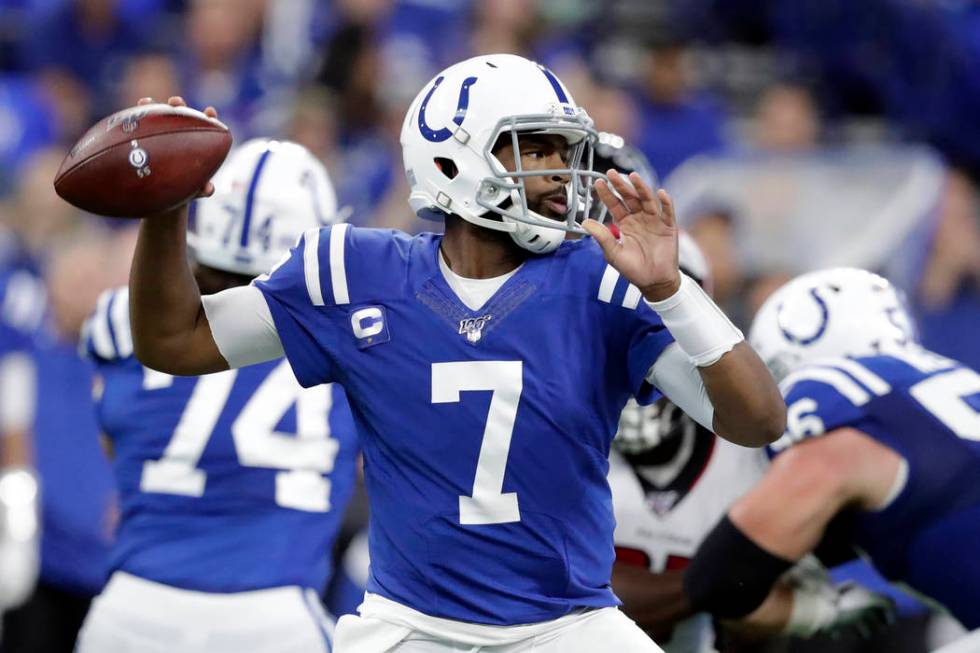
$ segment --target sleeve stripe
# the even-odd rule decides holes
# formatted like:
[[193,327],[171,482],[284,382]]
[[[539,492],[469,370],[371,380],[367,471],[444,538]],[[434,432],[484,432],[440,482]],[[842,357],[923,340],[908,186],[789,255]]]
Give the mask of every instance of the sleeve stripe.
[[891,392],[891,386],[882,378],[864,366],[853,360],[842,358],[822,361],[815,361],[815,365],[822,367],[838,368],[846,372],[856,379],[862,385],[876,395],[881,396]]
[[633,310],[636,309],[642,296],[641,292],[634,284],[629,284],[623,301],[623,307]]
[[91,330],[92,342],[96,353],[102,358],[107,360],[112,359],[115,355],[108,323],[107,314],[108,305],[112,295],[110,291],[106,291],[101,294],[98,301],[95,313],[91,320]]
[[119,356],[123,358],[131,356],[133,352],[133,345],[129,319],[129,288],[123,288],[116,292],[115,297],[109,317],[114,334]]
[[784,397],[795,383],[803,381],[815,381],[825,383],[832,387],[856,406],[861,406],[870,401],[871,395],[860,386],[849,376],[839,369],[814,367],[790,374],[779,385]]
[[350,304],[349,292],[346,275],[344,254],[346,233],[350,225],[346,223],[332,225],[331,230],[329,247],[330,269],[331,280],[335,305]]
[[325,306],[322,294],[320,282],[319,260],[318,256],[320,228],[314,228],[307,231],[304,235],[304,266],[305,281],[308,294],[314,306]]
[[607,264],[604,271],[600,284],[597,299],[602,302],[610,303],[617,283],[621,274],[610,265]]

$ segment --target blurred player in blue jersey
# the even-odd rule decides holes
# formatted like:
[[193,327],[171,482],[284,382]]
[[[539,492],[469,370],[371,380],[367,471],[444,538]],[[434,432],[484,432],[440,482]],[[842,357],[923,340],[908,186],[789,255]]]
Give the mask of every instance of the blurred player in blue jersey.
[[46,303],[43,283],[29,268],[0,254],[0,614],[23,603],[33,589],[39,570],[39,494],[33,455],[32,433],[37,401],[37,372],[33,355],[35,334],[41,327]]
[[684,584],[693,604],[723,617],[737,617],[757,607],[775,578],[818,544],[832,518],[842,513],[850,524],[851,538],[886,578],[902,582],[944,606],[968,628],[980,627],[980,393],[980,373],[920,348],[912,324],[895,289],[882,277],[857,269],[834,269],[803,275],[784,286],[765,302],[753,324],[750,339],[778,377],[788,405],[788,427],[784,437],[769,447],[775,461],[763,480],[734,506],[701,546],[688,571]]
[[[96,599],[78,640],[80,653],[164,652],[329,652],[332,627],[317,597],[329,578],[332,545],[355,480],[355,436],[349,410],[340,387],[327,384],[304,390],[297,384],[287,362],[276,360],[239,370],[199,377],[175,377],[144,367],[134,358],[127,289],[105,292],[85,331],[85,348],[96,363],[102,384],[98,408],[101,426],[111,442],[122,514],[111,558],[112,575],[104,592]],[[195,279],[205,293],[245,285],[257,274],[269,270],[305,230],[329,224],[335,214],[334,192],[323,166],[298,144],[257,139],[235,150],[215,178],[216,196],[198,209],[188,236],[195,263]]]
[[[136,352],[146,364],[175,373],[201,373],[245,366],[285,354],[303,386],[340,382],[347,392],[364,451],[366,483],[371,502],[369,591],[357,615],[338,621],[337,650],[350,653],[428,651],[505,646],[511,651],[659,651],[658,647],[620,611],[610,584],[614,522],[606,475],[611,439],[628,396],[651,402],[658,388],[702,422],[734,441],[758,447],[776,438],[784,427],[784,406],[770,375],[736,328],[677,264],[677,228],[667,193],[656,196],[638,176],[611,174],[609,182],[589,167],[596,134],[587,115],[552,72],[519,56],[489,54],[447,68],[422,89],[407,114],[401,136],[411,206],[419,215],[445,223],[445,235],[416,235],[338,225],[308,231],[287,261],[253,284],[201,298],[185,261],[182,210],[143,221],[129,289]],[[597,221],[575,222],[593,184],[618,225],[619,238]],[[566,232],[584,230],[594,237],[566,242]]]

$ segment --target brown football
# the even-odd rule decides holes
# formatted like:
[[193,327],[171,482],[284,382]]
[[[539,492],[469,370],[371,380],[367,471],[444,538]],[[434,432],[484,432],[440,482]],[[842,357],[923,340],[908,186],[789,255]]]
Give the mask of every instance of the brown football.
[[162,104],[148,104],[120,111],[102,120],[86,132],[72,148],[62,163],[53,183],[58,195],[75,206],[89,212],[107,216],[136,218],[154,215],[175,207],[196,195],[218,169],[228,153],[232,143],[230,131],[223,123],[193,109]]

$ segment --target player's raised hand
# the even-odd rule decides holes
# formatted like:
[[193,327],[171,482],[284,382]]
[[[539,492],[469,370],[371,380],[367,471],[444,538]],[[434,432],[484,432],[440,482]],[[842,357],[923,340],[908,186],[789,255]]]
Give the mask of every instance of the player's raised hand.
[[628,178],[613,169],[607,175],[619,198],[604,180],[597,181],[595,187],[599,198],[606,206],[620,232],[620,239],[616,238],[608,228],[594,220],[586,220],[582,225],[599,243],[609,264],[640,289],[646,299],[653,301],[663,300],[675,293],[681,284],[678,263],[678,229],[670,196],[662,189],[655,195],[636,172],[631,173]]

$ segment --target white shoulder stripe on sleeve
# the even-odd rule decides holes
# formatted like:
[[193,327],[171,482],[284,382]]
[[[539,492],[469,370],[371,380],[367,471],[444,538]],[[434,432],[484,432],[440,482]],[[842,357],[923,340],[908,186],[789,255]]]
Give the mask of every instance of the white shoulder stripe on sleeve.
[[309,297],[313,305],[318,306],[324,306],[324,302],[321,289],[319,267],[319,262],[318,253],[320,228],[313,228],[305,232],[304,237],[304,267],[305,281]]
[[346,233],[350,226],[346,223],[332,225],[331,230],[329,248],[330,267],[331,281],[335,305],[350,304],[349,292],[346,275],[344,252]]
[[129,311],[129,288],[123,288],[115,293],[109,317],[115,337],[116,345],[120,358],[125,358],[133,355],[133,342],[130,328]]
[[605,268],[601,279],[597,297],[599,301],[606,303],[610,303],[616,285],[620,277],[620,273],[608,263]]
[[99,296],[95,312],[91,319],[90,333],[95,351],[102,359],[111,360],[116,356],[109,327],[108,306],[112,296],[112,290],[106,290]]
[[623,301],[623,307],[633,310],[636,309],[642,296],[641,291],[634,284],[629,284]]
[[871,395],[866,391],[848,375],[839,369],[829,368],[813,367],[794,372],[783,379],[778,386],[785,396],[791,387],[798,382],[809,380],[825,383],[831,386],[856,406],[861,406],[870,401]]
[[837,368],[843,370],[852,376],[861,384],[875,395],[880,396],[887,394],[892,391],[890,384],[881,377],[863,365],[854,360],[843,358],[836,358],[814,361],[814,365],[824,367]]

